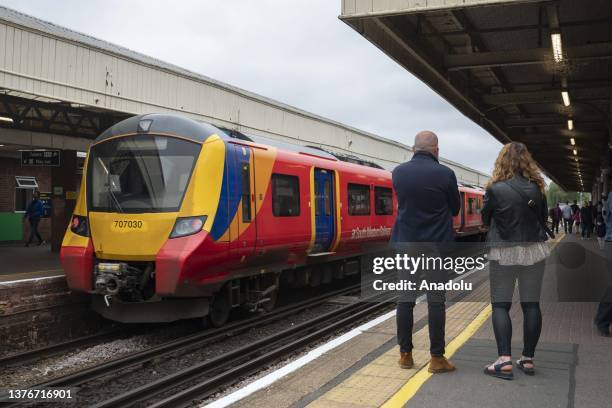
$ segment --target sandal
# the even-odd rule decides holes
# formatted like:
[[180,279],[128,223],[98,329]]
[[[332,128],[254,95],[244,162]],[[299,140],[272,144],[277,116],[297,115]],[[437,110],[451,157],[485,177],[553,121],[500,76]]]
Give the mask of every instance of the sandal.
[[[532,359],[520,359],[516,361],[516,364],[517,368],[521,370],[527,375],[533,376],[535,373],[533,361]],[[525,363],[533,365],[531,366],[533,367],[527,367],[524,365]]]
[[508,366],[512,367],[512,361],[510,360],[493,365],[494,371],[489,370],[489,366],[484,367],[484,373],[487,375],[507,380],[513,380],[513,375],[512,370],[502,370],[502,368]]

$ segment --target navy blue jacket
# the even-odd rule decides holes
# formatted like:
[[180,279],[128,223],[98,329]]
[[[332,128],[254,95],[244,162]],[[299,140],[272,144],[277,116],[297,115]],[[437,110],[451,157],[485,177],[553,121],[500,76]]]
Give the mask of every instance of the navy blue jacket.
[[391,238],[391,242],[449,242],[454,240],[454,234],[452,226],[452,217],[457,215],[460,210],[460,197],[455,173],[449,168],[440,164],[434,155],[425,151],[417,151],[411,160],[398,166],[393,170],[392,178],[398,201],[398,215],[395,222]]
[[43,213],[43,202],[38,199],[33,199],[29,204],[26,211],[25,216],[29,218],[30,219],[39,219],[42,217]]

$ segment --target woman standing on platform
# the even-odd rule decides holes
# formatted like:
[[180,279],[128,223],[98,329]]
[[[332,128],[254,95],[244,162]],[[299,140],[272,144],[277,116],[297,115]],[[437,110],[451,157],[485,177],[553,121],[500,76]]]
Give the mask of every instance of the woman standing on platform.
[[551,250],[545,243],[548,234],[554,236],[546,226],[547,212],[547,202],[544,194],[545,184],[536,164],[524,144],[513,142],[504,146],[500,152],[485,194],[482,216],[484,224],[489,226],[487,241],[489,248],[490,287],[492,307],[492,321],[498,352],[498,360],[484,368],[484,374],[505,379],[513,379],[513,366],[511,353],[512,324],[509,313],[517,280],[523,314],[524,347],[521,358],[516,361],[516,366],[530,376],[534,374],[534,364],[533,359],[541,331],[542,317],[539,304],[545,261]]

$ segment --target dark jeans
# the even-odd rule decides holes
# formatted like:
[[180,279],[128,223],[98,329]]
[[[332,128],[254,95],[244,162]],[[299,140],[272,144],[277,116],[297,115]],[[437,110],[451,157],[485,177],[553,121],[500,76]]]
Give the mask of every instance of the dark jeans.
[[533,357],[540,336],[542,325],[542,317],[539,305],[545,262],[543,261],[531,266],[503,266],[495,261],[490,261],[490,287],[493,310],[492,317],[493,327],[499,355],[511,356],[512,324],[509,313],[512,305],[512,299],[516,282],[518,281],[520,300],[523,313],[523,336],[524,346],[522,354],[526,357]]
[[559,230],[560,219],[553,219],[552,224],[552,231],[558,234]]
[[582,237],[590,238],[591,233],[593,228],[591,224],[583,223],[582,228]]
[[597,309],[594,321],[597,326],[605,331],[607,331],[612,324],[612,288],[611,284],[612,280],[612,269],[610,269],[610,264],[612,261],[612,242],[606,240],[605,245],[606,255],[608,266],[608,286]]
[[564,231],[566,234],[569,233],[571,234],[572,232],[573,220],[564,218],[563,220],[564,224]]
[[605,331],[609,330],[609,328],[612,324],[612,302],[608,300],[612,298],[612,287],[608,287],[604,296],[604,300],[601,301],[598,306],[594,321],[597,326]]
[[39,245],[43,241],[38,231],[38,227],[40,220],[40,218],[36,217],[37,218],[32,217],[34,218],[29,218],[30,227],[31,231],[30,232],[30,236],[27,242],[29,244],[31,244],[34,239],[35,236],[39,243]]
[[[445,310],[444,293],[438,292],[427,292],[428,308],[428,321],[430,344],[430,353],[434,356],[443,356],[445,352]],[[397,331],[398,343],[400,347],[400,352],[411,352],[413,348],[412,338],[414,321],[413,310],[416,302],[398,302],[397,307]]]

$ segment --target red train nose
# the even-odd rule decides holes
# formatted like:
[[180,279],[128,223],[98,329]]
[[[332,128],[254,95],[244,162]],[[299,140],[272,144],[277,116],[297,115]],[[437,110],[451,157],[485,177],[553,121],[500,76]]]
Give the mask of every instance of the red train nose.
[[90,238],[86,247],[74,246],[62,246],[60,253],[60,260],[64,270],[69,288],[75,290],[83,292],[90,292],[92,289],[93,259],[93,246]]
[[197,253],[201,251],[207,240],[210,240],[209,233],[203,230],[199,233],[183,237],[168,239],[156,256],[155,271],[155,278],[156,294],[163,296],[177,296],[180,283],[189,275],[194,259],[197,259]]

